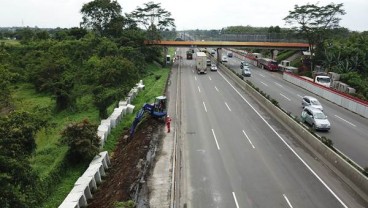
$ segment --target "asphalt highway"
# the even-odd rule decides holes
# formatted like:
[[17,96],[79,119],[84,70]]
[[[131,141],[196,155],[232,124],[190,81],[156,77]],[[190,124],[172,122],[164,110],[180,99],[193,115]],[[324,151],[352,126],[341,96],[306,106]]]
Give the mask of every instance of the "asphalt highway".
[[[232,81],[220,71],[198,75],[195,70],[195,61],[183,59],[181,63],[181,119],[182,128],[180,132],[182,140],[182,150],[181,199],[181,207],[284,207],[322,207],[363,207],[367,206],[356,195],[315,157],[301,147],[291,135],[273,118],[244,92],[237,88]],[[181,49],[177,53],[185,54],[185,49]]]
[[[302,96],[307,95],[315,97],[320,101],[328,118],[331,123],[331,130],[328,132],[317,132],[320,136],[324,136],[330,139],[334,142],[334,146],[362,167],[368,167],[368,119],[347,110],[310,92],[292,84],[282,79],[282,75],[279,73],[272,72],[250,65],[252,72],[252,77],[248,78],[244,78],[252,82],[253,84],[272,98],[277,100],[282,108],[293,115],[299,117],[302,110],[301,102]],[[235,57],[230,59],[226,65],[233,70],[236,71],[240,70],[240,59]]]

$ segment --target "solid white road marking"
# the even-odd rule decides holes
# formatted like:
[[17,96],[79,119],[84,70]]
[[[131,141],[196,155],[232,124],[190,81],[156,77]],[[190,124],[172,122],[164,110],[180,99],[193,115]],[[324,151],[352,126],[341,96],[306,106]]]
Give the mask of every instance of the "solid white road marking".
[[216,91],[220,92],[219,91],[218,88],[215,86]]
[[268,87],[269,86],[265,83],[261,81],[262,84]]
[[284,193],[283,195],[288,204],[290,208],[294,208],[293,207],[288,199]]
[[225,104],[227,107],[230,112],[231,110],[227,103],[225,101]]
[[234,90],[254,111],[266,124],[277,136],[288,148],[305,166],[325,187],[339,202],[343,207],[347,208],[347,206],[345,204],[334,192],[317,174],[298,154],[295,151],[281,136],[263,117],[244,97],[241,94],[224,76],[220,71],[219,73],[223,78]]
[[200,89],[199,85],[198,87],[198,91],[201,92]]
[[284,87],[280,84],[276,82],[274,82],[275,84],[283,88]]
[[207,108],[206,107],[205,102],[203,102],[203,105],[206,112],[207,112]]
[[336,117],[351,125],[355,127],[356,127],[356,125],[340,117],[336,115],[334,116]]
[[244,130],[243,131],[242,129],[243,133],[248,140],[251,145],[253,148],[254,150],[255,147],[252,143],[250,139],[247,135]]
[[289,101],[290,101],[292,100],[281,93],[279,94]]
[[232,192],[235,203],[237,208],[239,208],[239,205],[236,197],[235,192]]
[[211,129],[213,134],[213,136],[215,140],[218,150],[220,150],[220,148],[215,134],[213,129]]

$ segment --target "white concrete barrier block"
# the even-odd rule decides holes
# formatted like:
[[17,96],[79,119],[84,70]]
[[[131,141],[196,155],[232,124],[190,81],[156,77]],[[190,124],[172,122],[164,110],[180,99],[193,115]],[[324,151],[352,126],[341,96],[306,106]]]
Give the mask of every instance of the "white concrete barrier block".
[[110,134],[111,130],[111,124],[112,124],[111,120],[107,118],[108,119],[105,119],[101,120],[101,125],[106,125],[108,128],[108,134]]
[[120,114],[117,113],[113,114],[115,113],[111,114],[109,117],[110,122],[111,120],[111,128],[115,128],[116,126],[119,121]]
[[127,107],[125,106],[120,106],[122,107],[115,108],[112,114],[112,115],[116,116],[115,115],[119,116],[116,118],[120,121],[123,115],[123,107]]
[[101,178],[106,176],[105,168],[103,164],[101,163],[95,163],[97,164],[90,165],[86,171],[88,170],[89,171],[98,171]]
[[130,104],[128,105],[127,106],[127,112],[128,114],[132,114],[135,107],[135,106]]
[[79,202],[73,201],[75,202],[65,201],[64,199],[63,203],[57,208],[80,208],[79,206]]
[[93,166],[89,166],[85,172],[83,173],[82,177],[94,177],[94,178],[96,182],[96,184],[101,184],[102,182],[102,180],[100,172],[99,167],[98,165],[101,165],[102,167],[102,163],[98,163],[98,164],[94,164]]
[[144,90],[145,86],[146,85],[141,84],[140,83],[137,87],[139,91],[140,91]]
[[103,147],[105,143],[105,135],[107,135],[107,132],[103,131],[99,131],[98,129],[97,134],[100,139],[100,145]]
[[109,127],[106,125],[100,124],[97,130],[100,131],[105,132],[105,137],[104,137],[106,141],[109,133]]
[[108,169],[111,164],[108,154],[108,152],[106,151],[102,152],[100,152],[98,156],[97,154],[92,161],[91,160],[90,166],[98,163],[102,163],[105,170]]
[[87,200],[84,194],[80,193],[70,192],[64,201],[74,202],[78,202],[79,207],[87,207],[88,203],[87,205]]
[[100,156],[103,158],[104,158],[104,160],[108,167],[112,166],[111,165],[110,159],[108,153],[108,151],[102,151],[104,152],[100,152],[99,155]]
[[71,191],[70,193],[82,193],[85,197],[88,201],[88,199],[92,199],[92,194],[90,189],[88,185],[89,184],[81,184],[79,185],[75,185]]
[[82,174],[82,176],[78,178],[74,185],[76,186],[78,185],[82,185],[87,184],[91,190],[97,190],[97,184],[95,178],[90,176],[83,176]]
[[139,91],[137,87],[134,87],[132,90],[135,95],[135,97],[138,95]]
[[124,101],[119,101],[119,105],[118,103],[119,107],[123,106],[127,106],[125,105],[129,104],[127,100],[122,100]]
[[122,117],[126,115],[127,113],[127,108],[129,107],[125,106],[122,106]]

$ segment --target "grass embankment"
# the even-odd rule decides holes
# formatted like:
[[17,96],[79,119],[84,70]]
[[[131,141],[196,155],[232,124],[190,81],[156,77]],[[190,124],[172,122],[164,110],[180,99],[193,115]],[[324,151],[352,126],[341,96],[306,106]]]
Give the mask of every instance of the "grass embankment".
[[[58,207],[72,188],[75,182],[85,170],[88,164],[81,165],[77,167],[67,167],[64,163],[64,158],[67,150],[66,146],[59,144],[60,133],[65,126],[72,122],[79,122],[86,118],[93,123],[99,124],[98,111],[92,104],[92,95],[86,95],[77,100],[77,111],[66,111],[56,114],[51,111],[44,111],[50,114],[50,122],[55,123],[55,128],[44,130],[38,133],[36,137],[37,148],[36,153],[31,162],[33,169],[37,172],[41,179],[45,184],[40,185],[48,189],[47,197],[42,207]],[[123,130],[129,128],[135,116],[135,114],[142,106],[145,102],[149,103],[153,101],[155,97],[163,94],[166,83],[170,70],[167,68],[161,68],[155,65],[148,65],[146,76],[141,78],[145,86],[145,90],[139,93],[135,100],[132,103],[135,107],[134,113],[124,117],[122,122],[116,127],[112,131],[103,149],[112,152],[117,142],[120,137]],[[28,84],[23,84],[18,86],[14,91],[13,97],[15,101],[16,110],[23,110],[32,112],[35,108],[50,109],[54,106],[54,101],[47,95],[36,93],[32,85]],[[110,113],[116,105],[116,103],[109,108]]]

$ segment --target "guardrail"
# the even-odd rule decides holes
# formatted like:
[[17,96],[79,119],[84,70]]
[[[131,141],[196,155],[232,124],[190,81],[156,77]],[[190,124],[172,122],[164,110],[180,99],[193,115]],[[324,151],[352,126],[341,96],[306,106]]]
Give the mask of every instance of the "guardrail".
[[257,101],[259,105],[260,105],[268,111],[283,125],[290,129],[299,136],[298,138],[305,147],[322,159],[327,166],[333,170],[335,170],[335,173],[360,196],[368,202],[368,178],[353,166],[346,160],[328,147],[317,138],[308,130],[303,127],[300,123],[296,121],[278,107],[276,106],[266,98],[232,72],[225,66],[219,63],[219,68],[236,82],[237,85],[245,91]]
[[[98,153],[90,163],[88,168],[83,174],[75,183],[73,188],[67,196],[59,207],[60,208],[74,208],[87,207],[89,199],[92,199],[94,190],[97,190],[97,186],[102,183],[103,177],[105,177],[107,169],[111,166],[110,159],[107,151]],[[137,87],[132,88],[125,100],[119,101],[119,105],[107,119],[103,119],[98,127],[97,134],[100,139],[100,147],[103,147],[110,133],[112,128],[115,128],[122,119],[124,115],[133,113],[134,108],[135,106],[130,104],[138,94],[142,90],[144,89],[143,81],[141,80],[136,86]]]

